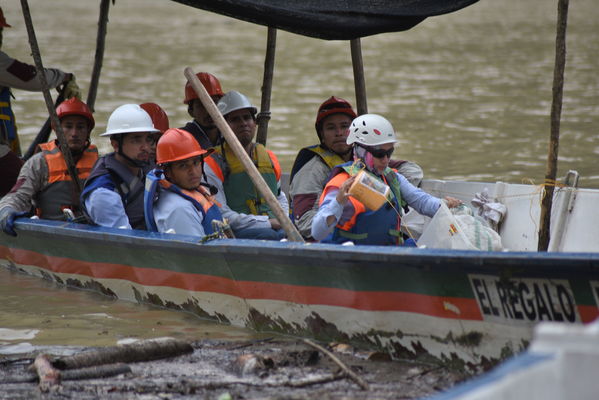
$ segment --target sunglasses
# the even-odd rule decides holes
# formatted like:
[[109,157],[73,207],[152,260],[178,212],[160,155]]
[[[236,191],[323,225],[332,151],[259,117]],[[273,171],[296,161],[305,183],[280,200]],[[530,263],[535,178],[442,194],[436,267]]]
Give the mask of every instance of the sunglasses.
[[371,148],[372,147],[364,147],[373,157],[381,159],[385,157],[386,155],[389,159],[394,151],[393,147],[387,150]]

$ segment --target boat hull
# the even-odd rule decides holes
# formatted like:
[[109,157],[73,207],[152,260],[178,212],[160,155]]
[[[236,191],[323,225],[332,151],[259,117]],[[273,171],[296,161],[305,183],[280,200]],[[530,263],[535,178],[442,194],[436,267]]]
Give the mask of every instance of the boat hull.
[[520,252],[498,253],[390,247],[284,243],[249,240],[218,240],[201,244],[191,237],[135,231],[127,231],[41,220],[23,220],[17,223],[18,237],[0,236],[0,258],[5,266],[66,285],[96,291],[115,298],[187,311],[204,318],[263,331],[270,331],[331,341],[349,342],[361,347],[383,350],[398,358],[416,358],[445,363],[464,369],[486,368],[525,348],[532,336],[532,327],[540,321],[560,321],[566,323],[590,322],[599,315],[599,253],[540,253]]

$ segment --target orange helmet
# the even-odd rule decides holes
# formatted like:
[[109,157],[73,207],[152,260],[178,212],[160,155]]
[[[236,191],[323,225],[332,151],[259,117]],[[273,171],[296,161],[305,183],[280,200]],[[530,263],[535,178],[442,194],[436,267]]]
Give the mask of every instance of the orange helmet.
[[83,102],[75,97],[73,97],[64,101],[56,108],[56,112],[59,119],[71,115],[76,115],[81,116],[85,118],[89,121],[90,127],[90,131],[95,127],[95,121],[91,111],[87,105]]
[[158,141],[156,152],[156,163],[159,165],[182,160],[203,155],[205,156],[209,155],[215,150],[211,148],[207,150],[203,150],[192,134],[182,129],[172,128],[165,131]]
[[[221,87],[219,80],[213,75],[209,73],[205,72],[200,72],[196,74],[197,77],[203,85],[210,96],[216,96],[221,97],[225,95]],[[188,81],[185,86],[185,96],[184,103],[188,105],[191,100],[198,99],[198,97],[193,88]]]
[[3,12],[2,8],[0,8],[0,27],[4,28],[9,27],[9,28],[12,26],[7,23],[5,18]]
[[146,111],[150,116],[152,120],[153,124],[156,129],[160,130],[160,133],[164,133],[169,127],[169,121],[168,117],[166,113],[158,104],[154,103],[144,103],[139,106]]
[[339,97],[332,96],[320,105],[316,118],[315,127],[318,133],[322,120],[330,115],[340,113],[350,116],[353,121],[357,116],[349,102]]

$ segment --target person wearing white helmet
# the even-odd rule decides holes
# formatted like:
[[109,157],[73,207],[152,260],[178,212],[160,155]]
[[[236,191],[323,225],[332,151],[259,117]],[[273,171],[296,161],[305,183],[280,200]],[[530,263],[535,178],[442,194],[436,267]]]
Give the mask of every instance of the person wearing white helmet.
[[[228,222],[237,238],[244,238],[274,240],[281,240],[285,235],[279,223],[266,201],[260,194],[230,146],[226,142],[216,147],[216,151],[212,156],[207,158],[205,170],[208,182],[217,188],[216,200],[221,204],[221,211],[223,216]],[[286,196],[281,190],[281,170],[279,162],[274,153],[258,143],[253,142],[256,131],[256,109],[246,96],[236,91],[229,91],[218,101],[218,108],[275,196],[284,212],[288,214],[288,204]]]
[[[405,177],[389,167],[389,161],[397,139],[391,123],[382,116],[374,114],[364,114],[354,119],[350,125],[347,143],[353,145],[353,161],[341,165],[334,168],[321,196],[319,209],[312,223],[312,237],[319,241],[331,243],[342,243],[350,240],[356,244],[395,245],[402,243],[400,228],[402,206],[407,204],[418,212],[431,217],[435,214],[441,205],[442,200],[428,194],[409,183]],[[386,203],[374,210],[370,210],[356,198],[349,194],[350,187],[354,182],[358,173],[363,170],[375,182],[383,183],[390,188]],[[459,200],[447,196],[445,200],[450,208],[460,204]]]
[[137,104],[126,104],[115,109],[109,118],[107,125],[107,131],[99,136],[109,137],[114,152],[101,157],[95,165],[86,183],[81,195],[81,203],[84,207],[84,212],[90,221],[100,226],[131,229],[145,229],[145,222],[143,204],[145,175],[154,166],[150,156],[155,139],[154,135],[160,131],[154,127],[151,116]]

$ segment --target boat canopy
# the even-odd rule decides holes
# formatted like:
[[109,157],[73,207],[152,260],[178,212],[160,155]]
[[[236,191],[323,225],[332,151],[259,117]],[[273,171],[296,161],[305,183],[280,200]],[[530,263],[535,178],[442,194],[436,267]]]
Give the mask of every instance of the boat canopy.
[[428,17],[445,14],[456,11],[477,2],[477,0],[312,0],[173,0],[183,4],[249,22],[279,29],[309,37],[331,40],[348,40],[381,33],[403,31],[410,29]]

